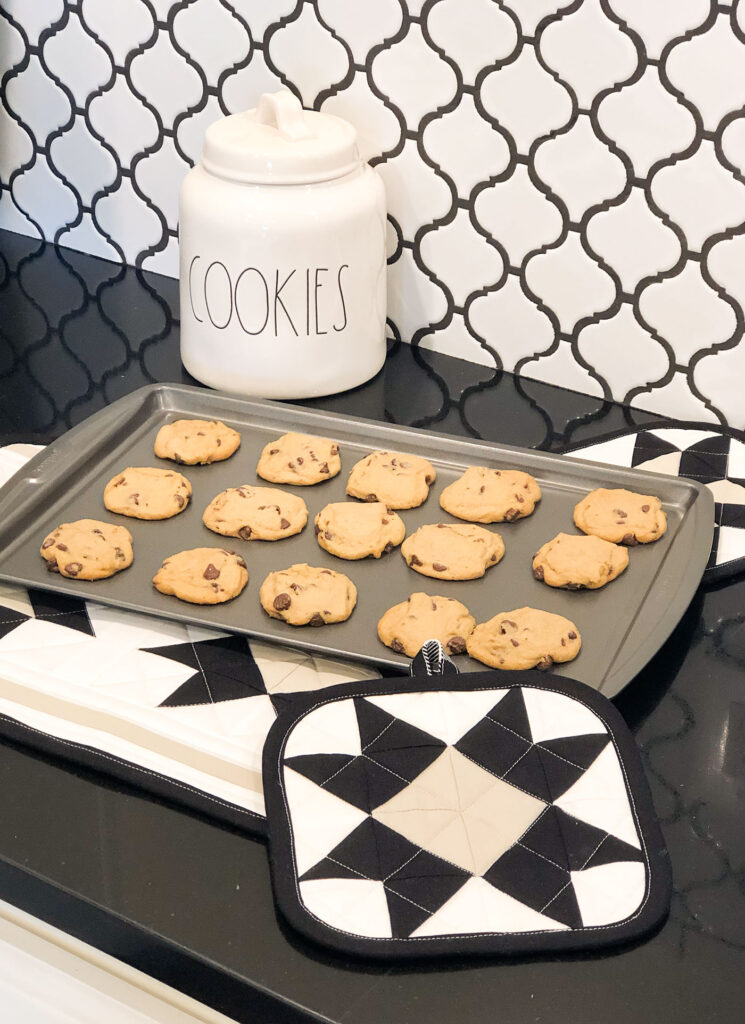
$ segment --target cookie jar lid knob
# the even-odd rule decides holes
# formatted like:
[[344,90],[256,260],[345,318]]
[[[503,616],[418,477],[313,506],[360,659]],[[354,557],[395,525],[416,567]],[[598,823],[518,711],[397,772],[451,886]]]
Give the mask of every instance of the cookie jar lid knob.
[[303,184],[326,181],[348,174],[361,165],[356,131],[350,123],[333,115],[303,109],[299,100],[287,89],[262,95],[256,108],[222,118],[210,125],[206,132],[202,154],[202,164],[209,173],[235,181],[260,184]]

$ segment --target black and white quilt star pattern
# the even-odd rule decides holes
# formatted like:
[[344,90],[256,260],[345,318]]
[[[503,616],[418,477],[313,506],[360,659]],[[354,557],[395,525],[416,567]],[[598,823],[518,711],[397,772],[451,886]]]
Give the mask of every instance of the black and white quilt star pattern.
[[589,946],[628,939],[653,926],[670,906],[666,856],[633,742],[620,717],[603,697],[572,681],[527,673],[501,687],[502,677],[492,672],[467,681],[415,680],[386,693],[382,684],[316,694],[278,720],[265,747],[264,770],[275,893],[282,911],[299,930],[335,948],[373,955],[416,956],[454,952],[509,952]]
[[[140,788],[263,835],[265,828],[261,759],[264,740],[283,702],[299,692],[379,676],[377,671],[362,665],[329,659],[220,632],[152,617],[45,591],[0,583],[0,733],[112,775]],[[40,449],[30,445],[0,448],[0,484]]]
[[713,494],[715,505],[715,528],[710,558],[704,574],[704,581],[720,580],[745,570],[745,442],[741,433],[709,428],[671,426],[630,432],[574,449],[566,454],[579,458],[691,479],[706,485]]

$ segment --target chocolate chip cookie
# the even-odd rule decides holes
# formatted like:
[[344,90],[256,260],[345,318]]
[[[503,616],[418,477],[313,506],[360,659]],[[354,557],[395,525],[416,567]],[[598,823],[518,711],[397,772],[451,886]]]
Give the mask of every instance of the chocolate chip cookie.
[[297,626],[322,626],[326,624],[344,621],[349,618],[356,604],[357,592],[355,585],[346,575],[324,568],[313,567],[303,563],[292,565],[287,569],[270,573],[260,587],[260,604],[270,616]]
[[534,557],[532,565],[534,577],[552,587],[572,590],[601,588],[621,574],[628,567],[629,556],[626,548],[594,536],[581,536],[559,533],[556,537],[542,546]]
[[72,579],[97,580],[109,577],[131,565],[133,560],[132,536],[125,527],[91,519],[82,519],[69,523],[61,524],[46,537],[41,546],[40,553],[47,563],[47,569]]
[[335,556],[350,560],[357,560],[371,556],[377,558],[390,552],[404,540],[405,528],[402,518],[381,502],[362,504],[351,502],[340,502],[327,505],[315,516],[315,531],[319,545]]
[[430,639],[438,639],[450,655],[460,654],[466,652],[466,640],[475,626],[475,619],[464,605],[456,600],[440,596],[432,596],[418,592],[411,594],[408,600],[394,606],[384,613],[378,624],[378,636],[383,643],[397,653],[412,657],[416,656],[425,642]]
[[288,433],[265,445],[256,468],[257,475],[270,482],[303,486],[309,486],[329,480],[340,472],[341,466],[338,443],[331,439],[296,433]]
[[103,499],[106,509],[119,514],[145,520],[160,520],[170,518],[184,511],[190,500],[193,491],[190,482],[177,471],[146,467],[128,467],[110,480],[105,487]]
[[422,526],[404,541],[401,551],[409,567],[423,575],[446,580],[461,580],[474,579],[483,576],[486,570],[499,562],[504,554],[504,544],[500,535],[477,525],[439,523]]
[[207,421],[199,419],[180,419],[167,424],[160,428],[155,441],[154,452],[157,457],[167,459],[186,465],[206,464],[227,459],[237,450],[241,442],[240,434],[220,421]]
[[517,670],[534,668],[549,669],[553,663],[572,661],[581,649],[581,637],[575,624],[563,616],[528,607],[523,607],[515,610],[499,613],[488,621],[477,625],[467,639],[467,649],[470,656],[494,669]]
[[623,489],[608,489],[600,488],[591,492],[577,504],[574,510],[574,524],[586,534],[591,534],[611,542],[631,546],[657,541],[666,531],[667,520],[660,501],[657,497],[637,493]]
[[531,515],[541,497],[540,487],[534,478],[525,472],[512,470],[499,470],[481,466],[467,468],[461,477],[444,489],[440,497],[440,504],[443,509],[458,518],[477,523],[512,522]]
[[419,506],[426,500],[431,484],[436,480],[436,471],[428,460],[418,456],[386,451],[375,451],[356,463],[350,474],[346,489],[348,495],[370,502],[381,502],[394,509],[407,509]]
[[223,549],[206,547],[182,551],[167,557],[153,578],[153,586],[163,594],[174,595],[181,600],[195,604],[219,604],[231,600],[240,594],[248,582],[248,574],[245,561],[239,554]]
[[247,484],[223,491],[214,498],[203,514],[203,523],[212,531],[224,536],[239,537],[245,540],[257,540],[276,541],[300,533],[306,524],[308,514],[305,502],[298,496],[273,488],[252,486]]

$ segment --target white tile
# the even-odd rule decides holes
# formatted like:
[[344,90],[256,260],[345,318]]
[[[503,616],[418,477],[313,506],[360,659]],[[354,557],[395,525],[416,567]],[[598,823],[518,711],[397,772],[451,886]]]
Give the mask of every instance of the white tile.
[[474,204],[474,213],[479,222],[506,250],[512,267],[519,267],[528,253],[554,241],[559,237],[562,229],[562,216],[557,207],[532,181],[525,165],[517,165],[509,177],[493,184],[479,192]]
[[616,298],[616,287],[611,277],[595,262],[590,258],[582,245],[579,233],[570,230],[565,240],[558,246],[531,258],[526,264],[525,275],[529,287],[547,306],[556,312],[562,331],[570,333],[581,318],[606,310]]
[[711,131],[716,130],[723,116],[745,105],[745,42],[734,33],[730,21],[730,10],[721,10],[712,25],[705,31],[675,45],[667,56],[665,67],[669,79],[701,112],[704,128]]
[[96,97],[91,101],[88,111],[93,130],[108,143],[118,155],[123,167],[129,168],[133,158],[137,153],[153,145],[158,139],[158,124],[154,116],[138,98],[134,96],[122,74],[117,74],[115,81],[102,95]]
[[580,364],[574,358],[570,344],[561,340],[554,351],[526,362],[521,369],[530,378],[580,393],[600,397],[604,396],[601,384]]
[[89,206],[95,194],[113,183],[116,177],[117,169],[114,159],[106,148],[91,135],[82,115],[77,115],[71,127],[51,143],[49,152],[54,166],[78,192],[84,205]]
[[20,209],[29,213],[41,228],[47,241],[53,239],[58,228],[65,223],[70,223],[75,220],[78,212],[77,202],[73,194],[50,169],[46,158],[39,153],[33,166],[18,176],[13,183],[13,197]]
[[299,90],[305,107],[312,107],[319,94],[344,78],[350,68],[349,57],[344,47],[318,19],[312,6],[304,4],[300,16],[287,23],[283,29],[270,37],[268,42],[269,54],[274,65],[291,79]]
[[167,33],[161,29],[155,42],[132,60],[129,70],[133,84],[138,91],[158,112],[164,127],[171,128],[178,114],[199,103],[203,95],[203,86],[199,75],[183,56],[175,50]]
[[170,138],[164,137],[159,148],[137,163],[135,174],[135,179],[140,189],[164,215],[170,229],[175,230],[178,223],[178,209],[179,191],[184,177],[189,170],[189,166],[177,152],[173,142]]
[[25,70],[10,78],[5,88],[4,100],[12,111],[16,113],[32,132],[39,145],[44,145],[49,134],[65,124],[70,118],[72,111],[69,100],[63,91],[48,77],[36,55],[31,55]]
[[43,52],[45,63],[58,79],[71,90],[78,107],[84,107],[89,96],[108,81],[113,71],[112,63],[107,53],[91,35],[85,31],[77,14],[72,11],[65,27],[48,38],[44,43]]
[[[376,54],[371,63],[371,71],[376,87],[402,111],[409,127],[415,129],[425,114],[449,103],[456,93],[457,81],[452,67],[437,54],[426,42],[419,25],[412,23],[403,39]],[[416,73],[412,74],[412,68],[416,68]]]
[[505,61],[517,47],[518,37],[514,21],[502,8],[488,0],[445,0],[428,8],[426,24],[427,30],[437,46],[444,50],[459,68],[466,84],[473,84],[482,69],[490,64]]
[[86,25],[111,51],[118,65],[123,66],[129,53],[148,40],[154,29],[153,17],[146,3],[141,0],[116,0],[116,4],[108,0],[81,0],[81,12]]
[[222,73],[241,62],[248,56],[250,49],[250,37],[243,23],[229,12],[229,8],[215,0],[200,0],[200,2],[179,9],[174,18],[172,28],[173,35],[177,43],[204,71],[209,85],[216,86]]
[[417,230],[424,225],[442,217],[451,209],[452,195],[448,184],[428,165],[422,160],[414,141],[406,140],[400,152],[378,165],[377,170],[385,183],[388,213],[395,218],[406,239],[412,240]]
[[463,307],[471,293],[497,283],[505,269],[502,258],[497,248],[473,227],[467,211],[460,208],[450,222],[425,233],[419,242],[419,254],[422,261],[441,281],[446,281],[456,306]]
[[363,72],[355,72],[351,83],[324,101],[321,108],[322,112],[332,114],[349,121],[357,130],[359,150],[363,160],[368,160],[394,148],[400,139],[401,131],[398,119],[379,97],[374,94],[369,85],[367,77]]
[[447,302],[444,292],[419,269],[414,260],[410,250],[404,250],[397,261],[388,267],[388,314],[397,325],[402,337],[406,340],[410,340],[415,331],[428,320],[436,323],[443,319],[447,311]]
[[[679,419],[695,421],[717,422],[717,416],[691,391],[684,373],[676,372],[669,383],[641,393],[630,401],[631,406],[647,410]],[[696,367],[695,375],[696,381],[705,376],[701,369],[704,359]],[[725,397],[722,392],[715,392],[720,403],[726,408]],[[739,398],[738,415],[742,420],[742,404]]]
[[616,315],[588,325],[579,332],[577,345],[580,355],[602,378],[611,381],[617,398],[623,400],[633,388],[648,385],[662,379],[669,370],[670,358],[664,346],[639,324],[630,305],[625,302]]
[[12,118],[4,106],[0,106],[0,139],[2,143],[0,147],[0,179],[7,184],[11,174],[25,164],[31,161],[33,154],[33,143],[28,130],[18,124],[16,120]]
[[461,314],[455,314],[447,325],[441,328],[430,331],[420,336],[418,344],[422,349],[437,352],[490,368],[486,376],[490,376],[496,365],[495,356],[470,333]]
[[157,216],[134,191],[129,179],[123,179],[117,190],[104,196],[97,201],[94,208],[95,217],[109,235],[118,239],[128,262],[133,264],[139,253],[154,244],[161,238],[162,232],[161,222]]
[[[402,21],[402,7],[396,0],[375,0],[375,4],[351,4],[346,0],[318,0],[317,6],[321,19],[349,45],[356,63],[363,63],[372,47],[393,36],[399,31]],[[252,28],[255,21],[251,20]]]
[[64,13],[64,0],[35,0],[31,3],[27,0],[3,0],[3,9],[22,26],[31,45],[36,45],[42,31],[61,19]]
[[478,297],[469,304],[467,318],[470,325],[499,355],[504,369],[511,372],[522,359],[548,350],[554,339],[553,327],[547,316],[526,296],[517,277],[510,275],[499,289]]
[[428,155],[454,182],[461,198],[467,199],[475,186],[491,177],[499,175],[506,170],[510,162],[510,152],[508,143],[503,134],[481,116],[471,95],[464,94],[456,108],[429,122],[423,130],[423,143]]
[[97,228],[90,214],[86,213],[82,215],[81,222],[73,228],[63,231],[59,238],[58,245],[115,262],[120,262],[119,253],[109,243]]
[[665,45],[673,39],[683,36],[686,32],[699,26],[707,17],[710,11],[710,0],[678,0],[673,4],[663,4],[651,3],[647,0],[613,0],[613,10],[616,16],[627,22],[630,28],[641,36],[648,56],[654,59],[659,57]]

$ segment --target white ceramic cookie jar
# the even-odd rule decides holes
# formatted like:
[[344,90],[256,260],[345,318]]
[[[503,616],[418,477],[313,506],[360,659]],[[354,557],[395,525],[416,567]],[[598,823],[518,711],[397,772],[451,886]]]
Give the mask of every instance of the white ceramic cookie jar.
[[378,174],[360,159],[354,126],[336,116],[305,110],[293,94],[284,90],[262,96],[256,109],[222,118],[206,130],[201,161],[185,176],[180,195],[180,264],[181,354],[185,368],[202,383],[231,392],[280,399],[320,396],[352,388],[376,374],[385,359],[386,269],[385,250],[386,216],[384,189]]

